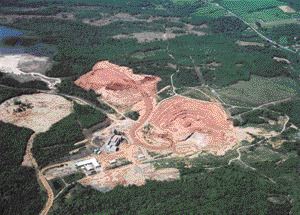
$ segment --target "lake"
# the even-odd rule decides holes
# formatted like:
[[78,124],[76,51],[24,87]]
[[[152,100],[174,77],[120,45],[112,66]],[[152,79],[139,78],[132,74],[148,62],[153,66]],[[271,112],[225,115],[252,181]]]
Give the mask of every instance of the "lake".
[[31,46],[27,46],[25,47],[20,45],[10,46],[5,45],[1,42],[4,38],[8,37],[12,37],[21,36],[25,34],[21,31],[16,29],[3,26],[0,25],[0,55],[13,54],[21,54],[26,53],[38,56],[53,56],[56,52],[56,48],[55,48],[50,45],[45,44],[41,43],[37,43]]
[[4,26],[0,26],[0,40],[1,40],[6,37],[19,36],[23,34],[22,32],[17,30],[18,29],[9,28]]
[[7,37],[19,36],[23,35],[23,32],[19,31],[19,30],[3,26],[0,25],[0,54],[15,54],[24,53],[24,49],[20,47],[12,47],[4,46],[2,43],[1,45],[1,40],[2,40]]

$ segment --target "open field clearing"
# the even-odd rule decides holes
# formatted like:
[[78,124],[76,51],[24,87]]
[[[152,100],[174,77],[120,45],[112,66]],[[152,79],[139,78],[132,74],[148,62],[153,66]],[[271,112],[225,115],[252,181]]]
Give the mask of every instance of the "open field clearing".
[[157,170],[150,164],[142,164],[136,165],[132,164],[127,166],[112,170],[106,171],[107,172],[102,172],[96,175],[90,176],[84,178],[79,181],[82,185],[89,186],[101,191],[107,191],[113,189],[116,185],[121,185],[125,186],[134,185],[140,186],[145,184],[146,180],[150,180],[165,181],[175,180],[179,178],[179,171],[174,168],[168,168]]
[[263,47],[266,45],[264,43],[254,42],[240,41],[240,40],[235,43],[238,44],[240,46],[254,46]]
[[130,35],[117,35],[112,37],[115,39],[121,39],[134,38],[140,43],[149,42],[157,40],[165,40],[172,39],[176,37],[176,34],[175,34],[171,32],[165,32],[167,33],[161,32],[142,32],[138,33],[134,33]]
[[286,6],[279,6],[279,10],[280,8],[283,12],[288,13],[295,13],[296,11],[292,8],[288,6],[284,5]]
[[0,120],[9,123],[22,127],[30,128],[36,132],[44,132],[48,130],[53,124],[59,121],[63,118],[70,114],[72,110],[72,102],[69,101],[60,96],[53,95],[40,93],[39,94],[27,95],[23,95],[18,97],[12,98],[4,102],[0,106]]
[[253,106],[257,106],[269,102],[287,98],[295,96],[299,93],[299,86],[294,80],[287,78],[279,77],[281,78],[265,78],[253,75],[249,81],[241,81],[228,87],[223,88],[217,91],[221,96],[223,100],[230,104],[234,103],[234,101],[239,102],[237,103]]
[[198,16],[205,17],[216,18],[228,15],[228,12],[224,9],[215,5],[216,4],[207,4],[207,5],[198,9],[193,15]]
[[290,20],[295,19],[300,17],[300,14],[288,6],[284,5],[281,1],[275,0],[268,0],[262,1],[258,0],[250,1],[249,0],[243,1],[239,0],[237,1],[229,0],[225,0],[221,2],[224,7],[236,14],[240,16],[246,21],[250,23],[260,22],[264,23],[273,22],[284,20]]
[[119,21],[130,22],[145,21],[140,19],[139,19],[132,15],[127,13],[119,13],[112,16],[111,15],[106,17],[105,18],[105,14],[98,14],[102,16],[104,16],[100,19],[90,19],[86,18],[82,20],[83,23],[91,25],[100,27],[103,26],[111,24],[113,22]]
[[51,64],[52,63],[48,61],[51,60],[47,57],[38,57],[33,55],[27,54],[21,54],[17,55],[0,55],[0,67],[2,72],[4,72],[8,70],[7,72],[11,72],[16,74],[29,73],[38,73],[45,74],[46,71],[50,68]]
[[47,84],[50,89],[54,88],[56,84],[60,83],[60,79],[58,78],[53,78],[45,76],[46,71],[50,69],[52,64],[49,58],[47,57],[38,57],[33,55],[27,54],[18,54],[16,55],[0,55],[0,71],[3,73],[7,73],[12,75],[13,76],[19,76],[20,82],[21,80],[22,79],[27,80],[25,79],[32,80],[38,80],[43,81]]
[[[105,26],[115,22],[121,22],[119,21],[126,22],[144,22],[149,23],[160,20],[164,19],[165,17],[156,16],[146,17],[142,17],[137,15],[133,15],[128,13],[126,13],[108,14],[96,12],[98,14],[91,18],[83,18],[82,21],[83,23],[99,27]],[[171,17],[169,18],[165,18],[171,21],[178,21],[179,19],[175,17]],[[82,10],[81,13],[85,13],[91,12],[90,10]],[[80,17],[80,12],[79,14],[79,19]],[[98,17],[96,16],[100,17],[102,18],[96,18]]]

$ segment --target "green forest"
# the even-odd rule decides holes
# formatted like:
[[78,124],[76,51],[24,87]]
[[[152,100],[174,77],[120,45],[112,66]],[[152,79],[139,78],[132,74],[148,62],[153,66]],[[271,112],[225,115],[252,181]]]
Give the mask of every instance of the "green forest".
[[49,130],[43,133],[38,134],[34,140],[33,147],[33,152],[36,159],[40,168],[42,168],[52,163],[60,162],[68,159],[69,152],[81,146],[75,146],[74,144],[84,139],[84,135],[82,133],[83,129],[86,129],[103,122],[108,118],[105,113],[90,106],[86,105],[81,105],[75,102],[74,105],[74,111],[68,116],[51,126]]
[[106,115],[102,112],[93,108],[93,107],[86,105],[81,105],[77,103],[74,103],[74,111],[76,115],[76,118],[80,124],[82,128],[89,128],[99,123],[103,122],[107,119]]
[[[146,185],[142,187],[131,186],[127,187],[118,187],[107,193],[103,193],[78,185],[74,188],[70,189],[68,193],[57,200],[51,214],[111,214],[199,214],[199,210],[203,214],[279,214],[277,215],[287,214],[291,211],[297,212],[300,208],[299,202],[293,202],[293,207],[289,201],[288,196],[298,199],[299,185],[298,174],[299,156],[295,156],[295,148],[291,148],[288,144],[277,152],[282,153],[289,157],[285,163],[279,166],[275,164],[278,160],[253,163],[258,171],[252,171],[242,166],[237,165],[227,166],[223,160],[216,157],[216,161],[221,167],[211,171],[205,170],[200,162],[201,158],[194,161],[197,165],[189,169],[181,167],[181,179],[173,182],[160,182],[148,181]],[[272,177],[276,182],[275,184],[267,178]],[[285,180],[289,181],[288,185]],[[272,171],[275,167],[276,171]]]
[[77,121],[75,114],[71,114],[55,124],[46,132],[38,134],[34,140],[33,147],[33,153],[35,157],[40,168],[44,167],[51,163],[62,161],[68,155],[69,151],[73,150],[77,148],[74,144],[84,139],[80,125]]
[[21,215],[38,214],[41,210],[46,199],[44,192],[40,188],[36,176],[35,169],[21,166],[27,143],[28,140],[33,133],[31,130],[24,128],[14,126],[0,121],[0,149],[1,147],[0,166],[1,171],[0,174],[0,214],[16,214]]

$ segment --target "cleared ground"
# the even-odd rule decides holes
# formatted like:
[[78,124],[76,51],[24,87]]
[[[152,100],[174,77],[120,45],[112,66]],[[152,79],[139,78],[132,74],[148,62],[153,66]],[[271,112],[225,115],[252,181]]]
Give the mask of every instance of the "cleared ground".
[[9,123],[22,127],[29,128],[33,130],[37,133],[47,131],[52,125],[68,115],[72,112],[73,103],[69,101],[60,96],[41,93],[38,94],[24,95],[10,99],[4,102],[0,106],[0,120]]
[[75,83],[87,90],[92,89],[101,94],[103,99],[112,104],[118,107],[129,107],[135,104],[135,109],[140,112],[140,119],[125,131],[129,139],[129,142],[153,151],[157,151],[164,150],[179,154],[183,154],[205,150],[218,154],[223,154],[235,144],[235,140],[232,122],[228,120],[228,116],[220,105],[216,103],[196,100],[178,96],[163,101],[156,106],[155,98],[156,92],[156,83],[160,80],[156,77],[150,76],[135,75],[129,68],[117,66],[106,61],[97,63],[94,67],[92,71],[80,77]]
[[285,77],[267,78],[252,75],[250,81],[241,81],[228,87],[223,88],[217,91],[226,103],[233,104],[237,104],[257,106],[265,103],[287,98],[297,95],[299,91],[299,87],[297,83],[293,80]]
[[[103,61],[98,63],[94,66],[92,71],[80,77],[75,83],[79,86],[87,90],[91,89],[100,94],[103,100],[111,104],[117,108],[122,112],[128,111],[129,108],[138,111],[140,116],[137,121],[127,119],[119,120],[115,119],[112,125],[101,131],[94,133],[93,137],[100,137],[102,144],[108,140],[115,130],[125,133],[126,141],[121,146],[119,151],[111,153],[103,152],[99,155],[94,155],[100,164],[103,171],[95,175],[86,177],[80,181],[83,185],[89,185],[102,191],[110,190],[118,184],[127,185],[133,184],[138,185],[143,185],[147,179],[160,180],[169,180],[179,178],[179,173],[177,169],[162,169],[158,171],[151,164],[145,164],[145,162],[154,160],[147,152],[163,154],[164,157],[171,153],[174,156],[183,156],[190,155],[204,151],[218,155],[223,155],[236,144],[235,130],[232,124],[223,108],[219,103],[206,101],[202,101],[181,96],[174,96],[168,99],[163,100],[157,104],[156,97],[157,96],[156,85],[160,79],[154,76],[136,75],[128,68],[115,65],[107,61]],[[118,160],[126,163],[120,166],[112,168],[112,163]]]
[[131,185],[135,185],[140,186],[145,184],[147,180],[151,180],[166,181],[175,180],[179,178],[179,170],[172,168],[168,168],[156,170],[152,164],[142,164],[136,165],[132,164],[124,167],[122,167],[104,172],[91,176],[86,177],[79,182],[84,185],[88,185],[93,187],[101,191],[106,191],[110,190],[116,186],[120,184],[126,186]]
[[[93,89],[97,93],[101,95],[101,97],[109,103],[121,109],[131,107],[141,101],[144,96],[154,97],[156,93],[156,85],[160,78],[152,76],[140,75],[135,75],[132,70],[126,67],[122,67],[111,63],[107,61],[103,61],[97,63],[90,72],[82,76],[77,80],[76,80],[75,84],[87,90]],[[143,88],[145,91],[144,95],[138,88]]]
[[54,88],[56,84],[60,83],[60,79],[58,78],[53,78],[45,76],[44,73],[51,68],[52,64],[49,58],[47,57],[38,57],[33,55],[27,54],[18,54],[14,55],[0,55],[0,72],[11,74],[14,76],[19,76],[19,78],[17,77],[15,78],[22,82],[26,80],[39,80],[43,81],[47,84],[50,89]]
[[[160,143],[161,149],[166,145],[170,144],[174,153],[181,154],[203,151],[208,151],[218,155],[222,155],[236,143],[232,122],[228,120],[228,117],[220,104],[211,102],[206,102],[187,98],[180,96],[176,96],[164,101],[158,105],[149,119],[149,124],[154,127],[148,131],[149,137],[153,143]],[[160,150],[160,146],[156,149]]]
[[279,10],[280,8],[283,12],[288,13],[295,13],[296,11],[294,9],[289,6],[285,6],[287,5],[283,6],[279,6]]

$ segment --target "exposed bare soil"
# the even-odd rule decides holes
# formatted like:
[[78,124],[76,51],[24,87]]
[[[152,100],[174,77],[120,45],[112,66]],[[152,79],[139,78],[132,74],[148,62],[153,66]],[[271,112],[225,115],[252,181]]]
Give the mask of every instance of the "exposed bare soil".
[[156,83],[160,80],[156,77],[151,76],[135,75],[129,68],[117,66],[106,61],[95,64],[92,71],[79,78],[75,83],[87,90],[92,89],[102,95],[103,99],[118,107],[129,107],[134,105],[140,113],[140,117],[138,121],[124,131],[127,135],[130,143],[154,151],[159,151],[164,150],[179,154],[195,153],[201,151],[208,151],[218,155],[222,155],[236,143],[235,133],[232,122],[228,120],[228,116],[220,104],[212,102],[206,102],[187,98],[180,96],[176,96],[166,100],[157,105],[155,100],[156,92]]
[[[1,70],[8,68],[15,69],[14,73],[18,73],[22,72],[27,73],[34,72],[44,74],[51,67],[51,63],[49,58],[47,57],[38,57],[33,55],[27,54],[17,54],[15,55],[0,55],[0,66]],[[17,69],[20,70],[20,71],[17,71]]]
[[16,77],[17,80],[22,82],[22,79],[30,81],[31,80],[40,80],[46,82],[50,89],[54,89],[56,84],[60,83],[61,80],[58,78],[54,78],[45,76],[44,74],[47,70],[51,68],[52,63],[48,57],[41,57],[35,56],[28,54],[15,54],[13,55],[0,55],[0,71],[11,75]]
[[[156,85],[160,78],[154,76],[142,75],[138,75],[134,74],[132,70],[126,67],[122,67],[111,63],[107,61],[103,61],[98,63],[94,66],[92,70],[75,81],[75,84],[87,90],[91,89],[100,94],[102,98],[111,104],[122,110],[132,106],[142,101],[143,101],[143,97],[155,97],[156,93]],[[141,92],[138,88],[143,88],[145,92]]]
[[253,42],[241,41],[237,41],[236,44],[238,44],[240,46],[255,46],[264,47],[264,44],[263,43]]
[[[159,40],[163,40],[163,41],[175,38],[177,36],[188,34],[193,34],[198,36],[202,36],[206,34],[206,33],[201,30],[206,27],[198,27],[198,29],[195,29],[193,25],[186,24],[184,28],[170,27],[172,28],[166,28],[164,32],[141,32],[129,34],[121,34],[113,36],[114,39],[125,39],[132,38],[136,39],[139,43],[151,42],[152,41]],[[175,31],[182,31],[182,33],[179,33]]]
[[[204,102],[180,96],[176,96],[164,101],[159,104],[153,112],[148,123],[156,129],[153,133],[149,132],[149,138],[153,140],[153,142],[160,143],[165,146],[171,146],[173,152],[179,154],[183,154],[191,152],[206,151],[219,155],[223,155],[227,150],[233,147],[236,143],[235,132],[231,121],[229,121],[226,113],[220,104],[211,102]],[[156,148],[160,150],[164,148],[163,146]]]
[[[24,95],[10,99],[4,102],[0,106],[0,120],[9,123],[22,127],[29,128],[36,132],[44,132],[48,130],[53,124],[59,121],[71,113],[73,107],[72,102],[69,101],[60,96],[41,93],[37,93],[39,94]],[[28,105],[28,107],[21,108],[19,104],[15,104],[19,102],[23,104]]]
[[292,64],[291,63],[288,59],[284,58],[277,57],[273,57],[274,60],[278,62],[283,62],[288,64]]
[[176,34],[171,32],[165,32],[167,33],[161,32],[141,32],[137,33],[134,33],[129,35],[125,35],[121,34],[122,35],[116,35],[112,37],[115,39],[120,39],[135,38],[139,43],[150,42],[156,40],[165,40],[172,39],[176,37]]
[[285,6],[287,5],[283,6],[279,6],[279,10],[280,8],[283,12],[288,13],[295,13],[296,11],[294,9],[289,6]]
[[138,15],[136,16],[126,13],[118,13],[114,15],[101,13],[103,14],[101,14],[103,17],[99,19],[83,19],[82,21],[83,23],[91,25],[100,27],[111,24],[112,23],[117,21],[128,22],[147,22],[149,23],[157,20],[166,19],[170,21],[178,21],[179,19],[180,18],[171,17],[167,18],[163,17],[154,17],[152,16],[146,19],[139,16]]
[[149,164],[132,164],[122,167],[104,172],[94,175],[86,177],[80,180],[80,184],[91,186],[99,190],[105,191],[113,189],[116,186],[120,184],[126,186],[131,185],[135,185],[140,186],[145,184],[147,180],[151,180],[166,181],[175,180],[179,178],[179,173],[178,169],[172,168],[168,168],[157,170],[152,166],[154,165],[147,163]]
[[[91,71],[79,78],[75,83],[79,86],[87,90],[91,89],[101,95],[103,100],[111,104],[124,112],[130,109],[139,111],[140,117],[136,122],[128,119],[124,120],[116,120],[107,128],[94,134],[95,136],[104,137],[102,142],[106,142],[105,137],[109,139],[114,129],[124,132],[126,137],[126,143],[121,144],[119,151],[111,153],[103,152],[99,155],[94,155],[101,165],[104,170],[95,175],[86,177],[79,182],[85,185],[89,185],[102,191],[110,190],[117,185],[121,184],[126,186],[132,184],[139,185],[143,185],[147,179],[158,180],[172,180],[179,177],[179,173],[177,169],[166,169],[156,170],[151,164],[143,162],[153,160],[148,151],[163,154],[167,154],[171,153],[175,156],[184,156],[194,154],[202,151],[206,151],[218,155],[222,155],[236,144],[237,139],[233,125],[225,111],[219,103],[203,101],[188,98],[181,96],[175,96],[164,100],[157,104],[155,97],[157,96],[156,85],[160,79],[158,77],[134,74],[132,70],[128,68],[115,65],[107,61],[103,61],[96,64]],[[111,168],[112,161],[125,159],[129,163],[121,167]]]

